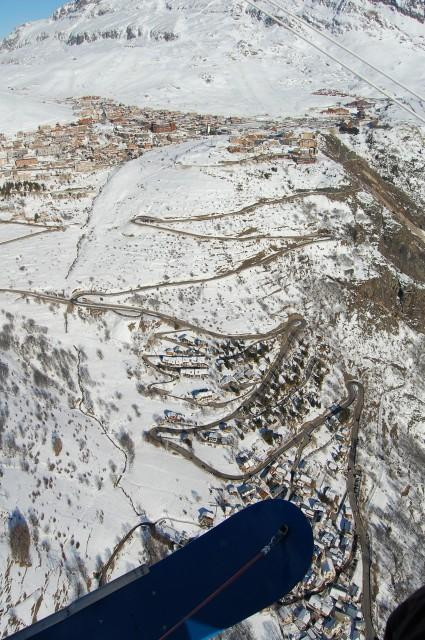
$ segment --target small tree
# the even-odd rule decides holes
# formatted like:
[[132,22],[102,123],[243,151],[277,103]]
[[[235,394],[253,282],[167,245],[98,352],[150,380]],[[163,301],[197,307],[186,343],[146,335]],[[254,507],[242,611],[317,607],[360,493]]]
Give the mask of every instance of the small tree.
[[135,454],[135,450],[134,443],[129,433],[123,430],[118,437],[118,441],[121,446],[127,453],[128,459],[130,466],[134,462]]
[[59,456],[62,450],[63,446],[62,439],[56,434],[54,434],[52,439],[52,443],[53,449],[55,456]]
[[12,556],[15,562],[17,562],[20,566],[25,567],[31,566],[30,555],[29,553],[31,540],[29,528],[27,523],[24,517],[18,509],[16,509],[9,517],[9,540]]

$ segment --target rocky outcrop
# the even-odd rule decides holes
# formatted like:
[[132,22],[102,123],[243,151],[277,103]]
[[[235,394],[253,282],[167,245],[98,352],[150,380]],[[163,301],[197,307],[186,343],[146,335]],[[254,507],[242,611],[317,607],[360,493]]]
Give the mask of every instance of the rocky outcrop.
[[[57,21],[69,16],[80,12],[87,7],[91,7],[95,8],[97,4],[98,5],[102,3],[102,0],[75,0],[72,2],[68,3],[63,6],[58,8],[52,15],[53,20]],[[99,15],[103,15],[100,12]]]
[[[116,39],[131,40],[148,34],[153,25],[146,26],[153,14],[163,14],[165,6],[167,15],[160,28],[156,27],[150,38],[166,41],[174,40],[178,37],[173,28],[173,21],[169,22],[170,17],[187,13],[188,17],[199,10],[204,11],[206,5],[200,0],[192,0],[186,3],[170,0],[163,3],[154,3],[151,11],[148,3],[131,0],[76,0],[65,4],[54,12],[50,19],[40,23],[40,33],[31,28],[27,30],[26,25],[18,29],[0,43],[0,50],[14,50],[38,42],[46,37],[56,40],[62,40],[57,32],[65,32],[64,41],[72,46],[85,43],[91,43],[101,39]],[[377,26],[394,30],[395,24],[387,23],[388,11],[379,11],[380,5],[389,5],[396,11],[410,18],[424,22],[424,0],[369,0],[363,3],[359,3],[352,0],[311,0],[303,4],[302,15],[306,20],[334,33],[339,33],[354,29],[363,29],[375,31]],[[254,22],[259,22],[267,28],[275,25],[273,19],[253,7],[247,5],[239,0],[223,1],[206,10],[216,13],[230,14],[235,21],[248,17]],[[271,6],[269,11],[274,12]]]
[[352,287],[353,303],[357,310],[369,314],[374,312],[376,328],[381,326],[389,331],[393,326],[395,330],[400,320],[419,332],[425,333],[425,291],[412,284],[406,285],[402,284],[395,274],[389,268],[382,268],[380,275]]
[[425,0],[370,0],[375,4],[379,5],[380,4],[388,5],[398,12],[404,15],[419,21],[419,22],[424,23],[425,21]]
[[78,45],[82,44],[86,42],[94,42],[100,39],[102,40],[109,39],[116,40],[123,37],[122,33],[116,29],[110,29],[110,30],[98,33],[83,32],[70,35],[66,43],[68,45]]
[[[130,40],[140,38],[144,35],[143,31],[141,27],[136,27],[132,25],[128,25],[125,29],[112,29],[101,32],[86,32],[74,33],[69,36],[66,42],[66,44],[70,46],[79,45],[86,43],[92,43],[101,40],[117,40],[121,39]],[[166,42],[175,40],[179,38],[179,36],[171,31],[161,30],[156,29],[149,31],[148,38],[153,40]]]

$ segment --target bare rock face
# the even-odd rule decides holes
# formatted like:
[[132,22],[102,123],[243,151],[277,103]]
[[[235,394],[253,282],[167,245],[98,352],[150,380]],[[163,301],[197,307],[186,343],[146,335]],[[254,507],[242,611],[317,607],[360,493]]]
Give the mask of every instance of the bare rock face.
[[376,316],[376,323],[383,328],[390,331],[397,326],[400,320],[421,333],[425,333],[425,290],[412,284],[406,285],[400,282],[394,273],[385,268],[381,272],[380,277],[367,280],[353,288],[355,306],[361,310],[369,310],[373,309]]
[[54,20],[58,20],[76,13],[80,12],[87,7],[94,7],[102,2],[102,0],[75,0],[74,2],[68,3],[63,6],[59,8],[54,12],[52,17]]
[[380,242],[380,250],[383,255],[393,263],[400,272],[417,281],[423,283],[425,282],[425,251],[422,243],[413,236],[409,231],[404,228],[399,229],[391,232],[387,232],[382,235]]
[[[46,38],[60,39],[72,46],[96,42],[103,39],[128,40],[149,35],[150,29],[146,27],[148,17],[157,16],[161,24],[163,10],[155,3],[138,3],[133,0],[74,0],[57,9],[46,23],[57,25],[57,29],[42,30]],[[380,12],[380,6],[386,5],[408,18],[424,22],[424,0],[369,0],[361,4],[347,0],[311,0],[304,4],[300,13],[307,20],[335,33],[353,30],[375,30],[377,22],[390,29],[394,28]],[[184,4],[171,0],[165,3],[165,12],[169,19],[185,16],[188,20],[199,11],[204,12],[230,14],[237,22],[243,15],[268,27],[274,26],[273,20],[254,8],[246,5],[239,0],[217,0],[206,8],[200,0],[192,0]],[[32,27],[28,32],[27,25],[22,25],[0,43],[0,50],[12,50],[26,46],[38,40],[40,36]],[[155,33],[162,33],[164,37],[154,39],[172,40],[178,37],[173,29],[159,27],[154,29]],[[297,7],[287,7],[297,13]]]
[[[425,5],[424,0],[370,0],[370,4],[372,8],[379,9],[379,5],[386,5],[390,7],[395,11],[407,17],[410,17],[423,23],[425,20]],[[356,13],[367,13],[370,9],[369,3],[360,3],[350,0],[313,0],[312,4],[322,5],[333,11],[336,16],[351,12]]]

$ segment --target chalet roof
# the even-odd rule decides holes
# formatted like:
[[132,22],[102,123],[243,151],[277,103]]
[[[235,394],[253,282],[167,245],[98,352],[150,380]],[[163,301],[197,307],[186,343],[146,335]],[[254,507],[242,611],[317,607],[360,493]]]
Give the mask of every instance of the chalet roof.
[[310,606],[320,611],[325,615],[329,615],[333,608],[334,604],[332,599],[328,596],[324,598],[319,596],[318,594],[315,594],[310,597],[308,601]]
[[237,489],[240,495],[246,495],[255,491],[255,487],[252,485],[244,483],[245,484],[240,485]]
[[214,519],[214,513],[210,510],[204,507],[201,507],[198,511],[198,517],[199,519],[206,518]]
[[164,412],[165,416],[182,416],[183,414],[173,411],[174,410],[165,409]]
[[295,615],[297,619],[307,624],[310,619],[311,615],[309,611],[304,607],[303,606],[301,607],[295,611]]

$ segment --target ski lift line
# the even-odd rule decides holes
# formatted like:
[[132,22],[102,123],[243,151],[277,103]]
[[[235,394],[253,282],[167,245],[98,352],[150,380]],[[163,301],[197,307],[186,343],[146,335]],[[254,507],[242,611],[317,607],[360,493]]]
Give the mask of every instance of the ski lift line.
[[200,603],[195,607],[172,627],[165,632],[158,640],[165,640],[170,636],[186,622],[191,618],[229,586],[232,584],[252,566],[267,555],[276,545],[283,541],[288,532],[288,526],[284,523],[270,540],[262,549],[224,582]]
[[418,119],[425,124],[425,117],[423,117],[405,105],[394,96],[386,91],[364,76],[360,73],[356,71],[348,65],[338,59],[330,53],[301,34],[294,29],[287,25],[281,20],[266,10],[260,7],[251,0],[245,0],[245,2],[266,15],[297,37],[301,39],[314,48],[348,71],[379,92],[384,95],[392,102],[414,117]]
[[266,2],[274,6],[285,13],[299,23],[313,31],[353,56],[366,65],[386,78],[402,88],[420,100],[425,103],[425,98],[398,80],[391,76],[381,69],[375,66],[364,58],[351,49],[340,43],[329,35],[310,24],[305,20],[288,10],[278,3],[273,0],[263,0]]

